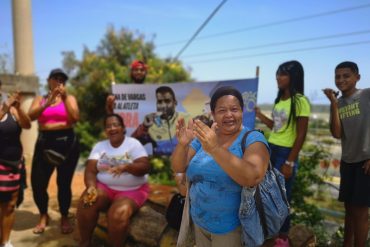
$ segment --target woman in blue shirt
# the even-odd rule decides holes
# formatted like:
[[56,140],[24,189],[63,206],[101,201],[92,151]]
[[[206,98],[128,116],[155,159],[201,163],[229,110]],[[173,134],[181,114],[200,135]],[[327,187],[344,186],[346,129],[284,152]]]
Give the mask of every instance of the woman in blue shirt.
[[235,89],[231,87],[222,87],[217,89],[211,98],[210,104],[214,123],[210,128],[199,120],[190,120],[186,126],[184,119],[179,120],[176,127],[176,134],[178,142],[172,156],[172,167],[175,172],[186,172],[187,177],[191,184],[189,193],[190,199],[190,214],[195,226],[195,238],[197,247],[220,246],[240,247],[242,245],[240,223],[238,216],[242,186],[255,186],[263,179],[267,169],[269,160],[269,151],[266,140],[262,134],[256,131],[250,133],[246,141],[246,150],[241,150],[241,140],[244,134],[249,129],[243,128],[242,122],[244,105],[242,95]]

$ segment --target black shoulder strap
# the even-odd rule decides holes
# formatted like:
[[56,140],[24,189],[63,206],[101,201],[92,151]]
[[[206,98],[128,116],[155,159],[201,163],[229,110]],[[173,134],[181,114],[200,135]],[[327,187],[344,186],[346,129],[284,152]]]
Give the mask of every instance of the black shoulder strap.
[[249,134],[254,131],[257,131],[263,134],[263,131],[259,129],[252,129],[254,130],[250,130],[245,133],[242,138],[241,143],[241,148],[244,155],[245,147],[246,149],[245,143]]

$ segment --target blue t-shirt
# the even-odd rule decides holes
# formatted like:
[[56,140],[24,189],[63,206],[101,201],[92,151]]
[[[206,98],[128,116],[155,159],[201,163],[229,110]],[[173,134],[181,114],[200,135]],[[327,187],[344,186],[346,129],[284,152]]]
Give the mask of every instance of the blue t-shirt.
[[[238,212],[240,204],[242,187],[226,174],[222,168],[215,162],[213,158],[204,151],[199,141],[196,139],[192,141],[191,146],[196,152],[189,164],[186,174],[191,183],[190,192],[190,213],[193,220],[197,225],[214,234],[224,234],[234,230],[240,223],[238,216]],[[236,139],[228,149],[233,154],[240,158],[244,155],[241,149],[241,140],[244,134],[248,129],[244,128]],[[246,147],[255,142],[263,142],[269,150],[268,145],[264,135],[257,131],[253,131],[248,136],[246,143]]]

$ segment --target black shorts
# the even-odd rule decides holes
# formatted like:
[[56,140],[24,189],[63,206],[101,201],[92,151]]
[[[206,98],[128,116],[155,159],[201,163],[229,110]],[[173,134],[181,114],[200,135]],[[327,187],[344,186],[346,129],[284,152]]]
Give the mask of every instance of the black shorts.
[[342,202],[350,203],[351,204],[361,206],[366,206],[370,207],[370,176],[365,174],[362,167],[365,161],[360,162],[356,163],[347,163],[342,160],[340,166],[340,173],[341,177],[340,184],[339,196],[338,200]]

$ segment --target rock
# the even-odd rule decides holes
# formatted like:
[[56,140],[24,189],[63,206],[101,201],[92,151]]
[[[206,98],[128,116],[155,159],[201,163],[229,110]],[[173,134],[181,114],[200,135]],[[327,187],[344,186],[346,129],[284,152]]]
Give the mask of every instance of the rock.
[[291,228],[289,232],[289,236],[290,242],[292,247],[314,247],[316,244],[316,239],[314,234],[312,230],[303,225],[296,225]]
[[158,246],[161,237],[167,225],[167,222],[164,216],[156,211],[150,207],[146,205],[144,205],[133,218],[130,224],[129,236],[137,242],[142,243],[147,246],[152,247]]

